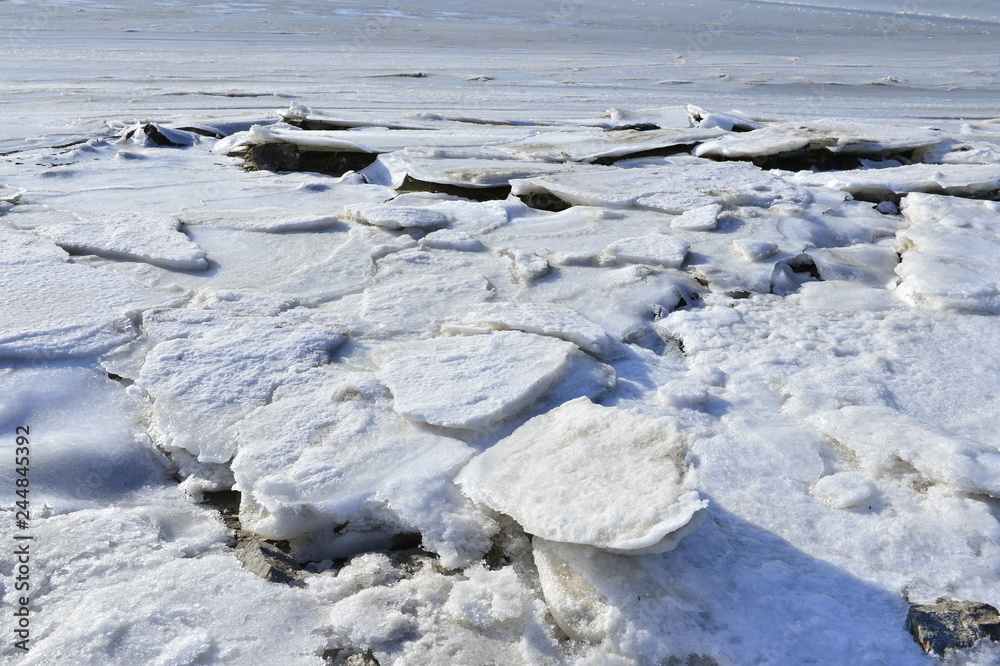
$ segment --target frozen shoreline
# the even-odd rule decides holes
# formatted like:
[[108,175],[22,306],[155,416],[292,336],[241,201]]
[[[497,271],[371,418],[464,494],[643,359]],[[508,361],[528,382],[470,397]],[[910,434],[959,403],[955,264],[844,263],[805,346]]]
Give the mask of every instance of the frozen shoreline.
[[[909,607],[945,598],[999,605],[1000,369],[1000,133],[995,14],[988,3],[918,0],[903,14],[888,0],[866,13],[841,3],[552,3],[541,13],[524,1],[493,8],[487,19],[452,1],[353,8],[344,2],[299,1],[268,4],[136,3],[0,3],[21,29],[2,29],[0,168],[0,422],[4,434],[30,424],[31,468],[0,467],[3,493],[30,475],[30,522],[19,529],[13,502],[0,506],[4,607],[29,609],[31,653],[0,644],[4,663],[560,664],[933,663],[904,628]],[[29,604],[15,596],[12,534],[32,534]],[[1000,664],[1000,648],[987,641],[947,663]]]

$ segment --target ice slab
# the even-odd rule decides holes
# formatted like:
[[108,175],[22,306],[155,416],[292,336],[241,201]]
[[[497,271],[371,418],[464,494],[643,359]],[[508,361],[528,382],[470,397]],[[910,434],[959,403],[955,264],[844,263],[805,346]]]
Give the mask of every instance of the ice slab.
[[711,231],[716,229],[722,208],[719,204],[711,204],[687,210],[682,214],[675,218],[671,222],[671,226],[676,229],[680,229],[690,231]]
[[347,206],[342,213],[343,218],[352,221],[392,229],[422,228],[427,229],[438,229],[448,224],[448,219],[442,214],[428,208],[401,206],[390,204],[358,204]]
[[0,356],[31,359],[81,357],[101,354],[135,337],[138,333],[134,320],[143,310],[177,304],[184,292],[178,289],[155,291],[144,288],[128,277],[71,263],[67,254],[55,245],[28,232],[0,229],[0,293],[4,294],[4,325],[0,340]]
[[476,510],[455,488],[451,480],[459,467],[472,456],[472,449],[460,441],[421,430],[392,412],[392,399],[371,373],[350,371],[327,365],[292,379],[277,390],[271,403],[257,410],[238,425],[239,450],[231,464],[238,488],[244,493],[240,517],[245,527],[269,538],[290,539],[298,552],[313,559],[352,555],[353,538],[366,539],[365,534],[421,533],[425,547],[439,554],[447,567],[464,566],[489,548],[488,536],[496,529],[494,523]]
[[187,225],[196,226],[200,225],[249,231],[275,232],[296,231],[311,231],[332,228],[339,224],[339,217],[334,214],[290,214],[287,210],[280,208],[256,208],[258,209],[238,210],[189,211],[180,213],[178,217]]
[[820,120],[807,123],[780,123],[746,132],[732,133],[704,143],[693,150],[695,156],[735,159],[743,159],[766,156],[801,150],[827,150],[833,153],[856,154],[874,154],[904,152],[937,144],[942,140],[942,133],[934,130],[880,125],[842,120]]
[[546,192],[573,204],[603,206],[618,208],[636,206],[678,215],[688,210],[714,204],[770,206],[775,203],[805,204],[811,200],[809,193],[791,182],[746,163],[723,163],[685,166],[671,166],[625,169],[603,173],[587,173],[546,176],[512,181],[514,195],[528,195],[539,192]]
[[913,192],[940,193],[962,196],[972,196],[984,194],[1000,188],[1000,164],[912,164],[901,166],[872,169],[857,169],[848,171],[812,172],[799,172],[788,176],[789,180],[799,185],[811,187],[824,187],[846,191],[854,195],[885,197]]
[[579,352],[574,344],[548,337],[513,331],[501,331],[485,335],[446,337],[401,345],[381,354],[382,364],[379,376],[393,393],[396,411],[406,418],[439,426],[468,429],[487,427],[519,412],[533,403],[567,370],[572,355]]
[[499,302],[479,304],[472,312],[460,320],[461,326],[483,326],[497,330],[514,330],[559,338],[573,343],[588,353],[606,359],[617,352],[617,345],[602,327],[569,306],[559,305]]
[[210,311],[164,311],[146,318],[142,327],[154,344],[146,356],[138,381],[154,401],[151,432],[161,446],[168,450],[184,449],[203,462],[227,463],[236,451],[231,427],[255,409],[267,404],[276,388],[283,382],[307,369],[327,362],[330,353],[346,340],[344,333],[329,323],[314,323],[296,314],[284,314],[274,317],[241,317],[214,314]]
[[512,159],[509,155],[498,154],[487,157],[452,157],[445,151],[438,149],[411,149],[380,155],[378,161],[387,172],[391,180],[398,188],[407,177],[424,182],[465,187],[481,188],[507,186],[511,180],[560,173],[574,173],[604,170],[601,166],[568,162],[552,162]]
[[359,314],[372,326],[368,334],[381,338],[402,334],[411,335],[425,335],[436,330],[441,321],[459,316],[476,304],[489,300],[495,295],[490,282],[483,276],[478,263],[466,259],[468,252],[461,255],[446,251],[421,249],[396,252],[379,260],[371,285],[364,289]]
[[652,150],[694,145],[723,134],[723,130],[715,128],[676,129],[670,128],[645,131],[629,129],[597,131],[585,130],[545,132],[533,137],[497,146],[496,149],[521,159],[556,161],[592,162],[599,159],[616,158]]
[[581,397],[534,418],[469,463],[456,480],[471,498],[515,519],[530,534],[552,541],[589,545],[615,553],[656,553],[671,550],[703,521],[708,503],[698,496],[695,474],[685,463],[686,445],[676,424],[666,418],[655,419],[622,409],[599,406]]
[[446,148],[477,148],[499,143],[505,143],[534,136],[539,131],[511,126],[477,126],[427,130],[417,129],[390,130],[385,128],[361,128],[353,130],[326,130],[306,131],[290,126],[274,125],[270,126],[253,126],[248,131],[232,135],[218,142],[212,151],[218,154],[230,154],[253,145],[276,142],[296,145],[300,150],[387,153],[415,147]]
[[467,232],[447,229],[434,231],[418,241],[421,246],[436,249],[442,249],[466,252],[477,252],[486,250],[486,248],[482,243]]
[[902,207],[910,226],[898,234],[902,252],[902,259],[897,271],[901,279],[897,292],[914,304],[940,309],[951,309],[1000,314],[1000,206],[997,202],[970,200],[946,196],[912,193],[904,199]]
[[624,262],[653,265],[668,268],[680,268],[688,254],[689,245],[684,241],[667,234],[651,234],[643,236],[624,238],[613,243],[606,248],[606,252]]
[[848,406],[838,410],[819,413],[813,418],[821,431],[852,452],[864,472],[873,478],[882,478],[900,473],[899,462],[903,462],[927,481],[947,484],[967,492],[986,494],[995,497],[1000,496],[1000,455],[993,446],[953,436],[944,431],[887,407]]
[[74,254],[93,254],[109,258],[142,261],[171,270],[203,270],[208,268],[208,262],[204,252],[181,231],[179,220],[173,216],[139,213],[123,213],[43,226],[38,229],[39,233],[50,238],[59,246]]

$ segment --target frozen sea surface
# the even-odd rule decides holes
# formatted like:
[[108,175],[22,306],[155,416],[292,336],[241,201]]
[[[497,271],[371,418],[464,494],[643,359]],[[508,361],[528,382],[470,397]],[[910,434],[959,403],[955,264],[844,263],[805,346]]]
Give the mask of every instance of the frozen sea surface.
[[[30,427],[29,468],[0,467],[0,566],[5,637],[17,606],[30,609],[30,652],[3,641],[4,664],[122,664],[925,664],[934,663],[905,629],[909,606],[945,599],[1000,603],[1000,124],[1000,14],[993,2],[883,1],[456,2],[88,2],[8,0],[0,7],[0,430],[12,455],[17,426]],[[14,534],[33,535],[30,589],[15,588]],[[947,663],[1000,664],[1000,648],[989,642],[945,656]],[[29,524],[19,528],[16,500],[27,499]]]

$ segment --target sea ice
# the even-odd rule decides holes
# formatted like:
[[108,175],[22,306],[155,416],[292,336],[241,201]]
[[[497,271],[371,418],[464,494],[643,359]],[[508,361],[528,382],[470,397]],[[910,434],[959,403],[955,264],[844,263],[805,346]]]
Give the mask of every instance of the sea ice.
[[875,169],[856,169],[847,171],[799,172],[788,176],[789,180],[800,186],[829,188],[842,190],[857,196],[861,195],[886,198],[912,192],[942,193],[959,196],[973,196],[985,194],[1000,188],[1000,165],[995,164],[917,164]]
[[237,451],[231,428],[255,409],[267,404],[276,388],[283,382],[306,369],[327,362],[330,353],[345,341],[345,335],[337,327],[290,314],[273,317],[238,317],[214,314],[210,311],[184,311],[165,312],[145,317],[143,328],[153,344],[146,357],[137,381],[149,394],[153,401],[151,432],[159,445],[168,450],[184,449],[205,463],[227,463]]
[[585,544],[616,553],[656,553],[671,550],[703,521],[708,503],[698,496],[694,471],[685,464],[685,442],[676,425],[666,418],[652,419],[620,409],[600,406],[580,397],[528,421],[509,436],[471,461],[456,478],[469,497],[515,519],[528,533],[552,541]]
[[84,219],[58,224],[45,225],[37,229],[39,233],[50,238],[59,246],[74,254],[93,254],[110,258],[145,262],[171,270],[203,270],[209,267],[204,251],[192,242],[181,230],[179,220],[172,216],[138,213],[128,213]]
[[393,229],[421,228],[428,229],[436,229],[447,225],[448,219],[442,214],[430,209],[389,204],[359,204],[346,207],[342,214],[343,218],[353,221]]
[[489,548],[488,537],[496,528],[493,522],[480,513],[456,490],[450,479],[474,451],[461,441],[423,431],[393,413],[391,398],[372,374],[325,366],[292,379],[277,390],[271,402],[251,414],[236,427],[238,447],[232,466],[238,489],[242,491],[241,519],[245,527],[269,538],[290,540],[299,556],[317,559],[349,556],[400,533],[420,533],[425,547],[439,555],[445,567],[465,566]]
[[686,166],[668,166],[611,170],[604,173],[581,173],[545,176],[511,181],[514,195],[528,195],[539,192],[546,192],[576,205],[591,205],[618,208],[636,206],[678,215],[688,210],[714,204],[770,206],[775,203],[807,204],[811,199],[809,193],[794,184],[748,163],[717,163]]
[[622,261],[630,263],[647,264],[669,268],[680,268],[688,254],[689,244],[668,234],[652,234],[644,236],[624,238],[613,243],[606,248],[606,253],[614,256]]
[[61,249],[29,232],[0,229],[0,293],[4,294],[5,322],[0,341],[0,357],[31,359],[83,357],[103,353],[133,338],[139,333],[134,321],[142,311],[156,307],[177,305],[184,293],[181,289],[150,290],[123,276],[69,262],[69,256]]
[[856,154],[874,154],[910,151],[934,145],[943,139],[939,131],[878,125],[840,120],[820,120],[807,123],[780,123],[742,133],[731,133],[724,136],[701,144],[692,152],[697,156],[733,159],[742,159],[766,156],[800,150],[827,150],[833,153]]
[[567,370],[571,356],[579,352],[574,344],[548,337],[513,331],[500,331],[484,335],[447,337],[404,344],[381,353],[383,361],[379,375],[392,392],[396,411],[408,419],[445,427],[470,429],[488,427],[520,411],[534,402]]
[[574,343],[583,350],[600,358],[611,358],[618,350],[615,342],[604,329],[569,306],[522,303],[492,302],[479,305],[461,320],[463,326],[483,326],[497,330],[514,330],[555,337]]
[[1000,310],[1000,203],[989,201],[968,200],[954,197],[914,193],[904,198],[902,208],[909,227],[899,232],[902,258],[897,270],[901,280],[897,292],[915,304],[941,309],[951,309],[998,314]]

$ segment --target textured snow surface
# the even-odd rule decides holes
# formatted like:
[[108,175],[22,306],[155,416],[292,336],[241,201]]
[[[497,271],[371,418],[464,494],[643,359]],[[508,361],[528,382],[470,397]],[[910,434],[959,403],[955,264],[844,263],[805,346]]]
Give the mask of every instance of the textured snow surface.
[[[262,3],[12,2],[3,3],[0,165],[0,432],[9,457],[0,472],[0,577],[5,633],[0,662],[29,664],[550,665],[934,664],[906,631],[907,608],[945,598],[1000,604],[1000,133],[996,6],[977,0],[642,3],[421,2],[363,5],[315,0]],[[294,584],[267,581],[240,565],[253,550],[286,553]],[[1000,646],[987,641],[945,658],[944,664],[999,664]],[[30,588],[16,589],[16,535],[32,536]],[[24,604],[30,611],[30,652],[11,642],[12,611]],[[18,432],[29,439],[30,463],[14,465]],[[244,162],[251,161],[287,156],[274,172]]]

